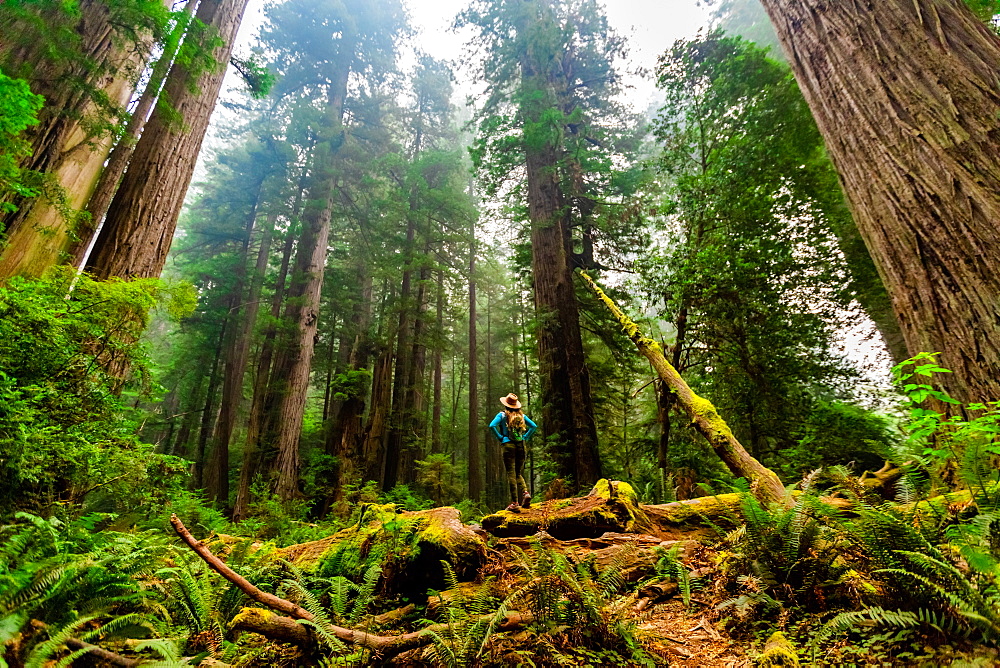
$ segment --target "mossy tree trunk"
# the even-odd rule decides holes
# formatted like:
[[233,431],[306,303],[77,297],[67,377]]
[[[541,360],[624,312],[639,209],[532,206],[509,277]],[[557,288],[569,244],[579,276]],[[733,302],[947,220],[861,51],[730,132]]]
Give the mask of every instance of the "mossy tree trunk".
[[667,387],[676,397],[678,406],[690,419],[692,424],[708,441],[717,454],[735,476],[744,478],[751,484],[754,495],[764,503],[792,504],[792,498],[776,474],[751,456],[737,439],[711,402],[695,394],[663,354],[658,344],[653,340],[643,336],[639,328],[596,284],[587,274],[578,272],[595,294],[610,310],[639,350],[649,361]]
[[956,372],[938,380],[953,397],[966,402],[1000,399],[1000,179],[1000,85],[1000,39],[959,0],[881,0],[877,2],[819,2],[815,0],[762,0],[822,133],[861,232],[884,281],[910,353],[941,351],[940,363]]

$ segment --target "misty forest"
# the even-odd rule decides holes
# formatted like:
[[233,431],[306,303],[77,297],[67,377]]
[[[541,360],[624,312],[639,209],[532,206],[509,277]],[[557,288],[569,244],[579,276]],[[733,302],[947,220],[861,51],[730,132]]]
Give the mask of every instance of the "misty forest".
[[[414,0],[3,0],[0,4],[0,668],[138,666],[1000,666],[1000,0],[663,0],[646,4],[652,36],[662,16],[696,7],[705,24],[684,37],[664,36],[650,57],[635,55],[636,35],[609,18],[626,0],[467,0],[453,12]],[[435,11],[456,57],[430,56],[415,16]]]

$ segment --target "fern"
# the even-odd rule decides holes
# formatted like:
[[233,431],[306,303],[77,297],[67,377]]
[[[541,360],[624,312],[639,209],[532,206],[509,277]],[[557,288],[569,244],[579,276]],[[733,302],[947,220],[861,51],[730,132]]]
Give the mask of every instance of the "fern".
[[492,578],[488,578],[470,599],[464,594],[450,563],[442,561],[446,586],[455,594],[449,598],[439,597],[447,626],[444,631],[427,630],[433,643],[427,654],[434,664],[452,667],[472,665],[485,653],[488,644],[497,626],[506,616],[510,610],[507,600],[498,604],[491,591]]
[[[841,613],[825,624],[819,632],[813,637],[812,646],[817,647],[834,634],[841,633],[862,625],[871,627],[880,626],[888,626],[898,628],[910,628],[919,626],[926,623],[917,612],[898,610],[889,610],[879,607],[869,607],[864,610]],[[925,619],[930,620],[934,618],[931,614],[925,612]]]
[[654,551],[659,557],[655,565],[655,569],[659,578],[677,583],[685,607],[690,609],[692,589],[692,585],[688,568],[679,560],[680,546],[676,545],[668,549],[657,547]]
[[[82,620],[88,620],[95,629],[82,635],[82,639],[107,637],[144,627],[154,633],[165,624],[168,614],[158,602],[150,598],[143,582],[153,573],[154,565],[162,556],[164,539],[148,534],[126,534],[110,531],[92,532],[114,516],[93,513],[73,522],[63,522],[55,518],[45,519],[24,513],[17,513],[18,523],[0,527],[0,641],[9,641],[32,617],[47,625],[48,633],[38,634],[24,650],[23,660],[43,664],[62,652],[65,639],[77,633]],[[65,664],[73,662],[79,653],[74,651],[58,660]]]

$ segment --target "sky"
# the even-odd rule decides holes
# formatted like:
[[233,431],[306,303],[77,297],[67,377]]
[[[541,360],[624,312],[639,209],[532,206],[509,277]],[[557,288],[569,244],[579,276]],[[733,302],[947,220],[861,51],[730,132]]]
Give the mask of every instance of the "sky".
[[[627,38],[630,52],[628,69],[644,68],[651,71],[658,55],[668,48],[676,39],[693,36],[708,20],[708,11],[695,0],[603,0],[610,25],[620,34]],[[442,59],[457,59],[463,52],[463,37],[448,31],[455,15],[466,5],[465,0],[407,0],[413,26],[418,32],[420,47],[430,55]],[[639,112],[645,109],[653,98],[655,88],[651,80],[632,77],[629,82],[634,88],[626,95]]]
[[[708,21],[709,11],[699,0],[603,0],[609,22],[616,31],[627,38],[630,54],[627,69],[632,70],[644,68],[651,71],[655,65],[656,57],[670,46],[676,39],[694,36]],[[466,5],[467,0],[403,0],[410,14],[411,22],[416,34],[413,40],[415,47],[436,58],[444,60],[457,60],[463,53],[464,37],[451,31],[450,27],[455,17]],[[239,35],[237,50],[244,53],[251,45],[263,19],[262,10],[266,0],[250,0]],[[644,111],[654,99],[655,88],[650,78],[628,77],[627,82],[631,87],[626,93],[626,98],[637,111]],[[459,101],[473,88],[461,71],[456,73]]]

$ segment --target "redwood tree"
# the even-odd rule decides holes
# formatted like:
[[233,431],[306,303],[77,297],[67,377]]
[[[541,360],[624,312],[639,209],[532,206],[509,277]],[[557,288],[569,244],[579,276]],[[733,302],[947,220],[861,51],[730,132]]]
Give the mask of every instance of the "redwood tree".
[[316,336],[322,283],[330,231],[334,192],[338,181],[338,153],[348,137],[343,118],[351,73],[363,75],[373,70],[381,74],[394,64],[395,40],[403,21],[403,10],[396,0],[384,0],[374,5],[366,2],[320,3],[298,0],[277,7],[275,16],[287,21],[282,29],[292,31],[290,39],[280,45],[281,32],[275,31],[269,36],[274,46],[285,50],[288,84],[325,92],[324,110],[314,129],[317,140],[306,190],[308,194],[302,216],[302,232],[292,270],[285,305],[284,318],[289,335],[275,363],[272,381],[279,384],[270,440],[277,446],[276,491],[285,500],[296,496],[300,466],[299,442]]
[[559,475],[584,488],[602,476],[594,409],[579,320],[579,306],[572,279],[573,266],[592,263],[592,252],[588,254],[592,200],[582,195],[599,180],[593,175],[613,160],[594,151],[606,151],[605,128],[618,123],[600,123],[610,117],[619,80],[613,63],[623,50],[596,2],[560,3],[549,0],[480,0],[463,14],[463,21],[480,30],[474,44],[481,48],[481,76],[490,84],[474,155],[490,196],[511,191],[507,178],[511,173],[525,175],[516,190],[515,210],[527,220],[531,244],[531,270],[538,330],[536,335],[542,391],[541,426]]
[[215,47],[210,50],[215,67],[192,68],[190,58],[178,58],[171,69],[164,87],[161,100],[145,128],[114,198],[87,264],[87,270],[99,278],[118,277],[159,277],[171,244],[176,224],[207,128],[220,91],[234,41],[248,0],[202,0],[195,16],[208,28],[196,39],[187,38],[183,48],[189,57],[202,48]]
[[813,0],[762,0],[825,140],[857,222],[887,288],[910,354],[941,351],[941,364],[956,371],[939,379],[953,397],[967,402],[1000,399],[1000,227],[1000,169],[995,158],[1000,152],[1000,39],[959,0],[882,0],[870,3],[820,2]]

